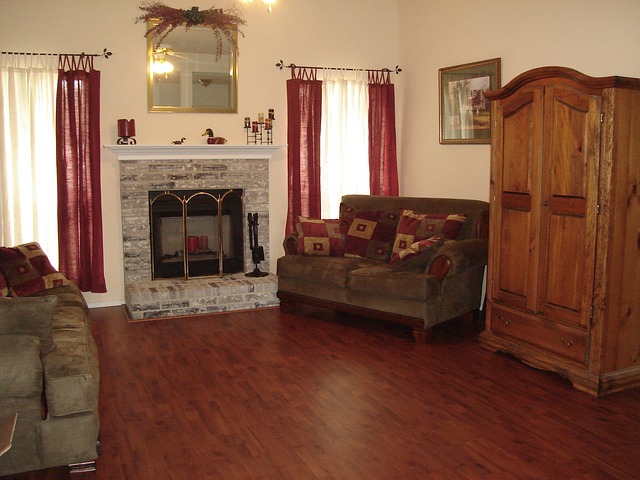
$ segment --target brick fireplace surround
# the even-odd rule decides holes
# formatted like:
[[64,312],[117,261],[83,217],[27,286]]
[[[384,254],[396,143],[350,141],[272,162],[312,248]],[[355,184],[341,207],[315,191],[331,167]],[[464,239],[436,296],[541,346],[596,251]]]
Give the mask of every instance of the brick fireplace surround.
[[[131,319],[137,320],[277,306],[277,278],[272,274],[265,277],[248,277],[240,273],[204,278],[151,280],[151,265],[148,191],[183,189],[243,189],[243,217],[257,211],[259,220],[259,244],[264,247],[265,260],[260,266],[261,270],[268,271],[269,259],[269,159],[282,146],[274,145],[256,145],[240,146],[218,145],[107,145],[120,162],[120,190],[124,263],[125,303]],[[245,273],[254,270],[249,243],[248,228],[244,227],[244,255]]]

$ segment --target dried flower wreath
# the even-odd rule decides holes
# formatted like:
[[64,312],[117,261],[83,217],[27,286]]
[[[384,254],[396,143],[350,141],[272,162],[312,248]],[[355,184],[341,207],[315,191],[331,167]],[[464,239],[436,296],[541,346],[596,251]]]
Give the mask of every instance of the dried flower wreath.
[[184,25],[186,30],[196,25],[210,27],[216,36],[216,55],[219,59],[222,54],[223,47],[222,40],[222,34],[235,46],[234,32],[244,36],[243,32],[238,29],[239,25],[246,25],[246,21],[242,18],[240,13],[235,7],[227,10],[214,7],[201,11],[195,6],[188,10],[172,8],[160,2],[145,2],[139,8],[146,13],[136,18],[136,23],[143,21],[156,23],[145,34],[145,38],[151,35],[159,37],[157,44],[159,45],[169,33],[178,27]]

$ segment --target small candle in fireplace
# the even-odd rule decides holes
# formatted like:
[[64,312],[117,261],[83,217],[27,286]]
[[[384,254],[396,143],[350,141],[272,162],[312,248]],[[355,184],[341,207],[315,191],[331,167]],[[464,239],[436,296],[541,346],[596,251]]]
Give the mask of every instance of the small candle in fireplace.
[[188,236],[187,242],[188,250],[189,253],[193,253],[197,251],[199,247],[199,237],[197,236]]
[[199,241],[199,247],[201,251],[205,251],[208,250],[208,236],[204,235],[206,236],[200,236]]

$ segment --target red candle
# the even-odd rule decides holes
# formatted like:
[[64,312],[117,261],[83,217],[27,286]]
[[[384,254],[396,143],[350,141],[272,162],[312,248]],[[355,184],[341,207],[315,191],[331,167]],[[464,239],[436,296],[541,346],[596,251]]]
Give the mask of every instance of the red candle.
[[118,119],[117,123],[118,127],[118,137],[132,137],[136,135],[135,128],[135,119],[128,120],[124,119]]
[[199,237],[197,236],[188,236],[188,251],[189,253],[193,253],[197,251],[199,247]]
[[125,119],[118,119],[117,123],[118,127],[118,136],[121,137],[128,137],[128,121]]

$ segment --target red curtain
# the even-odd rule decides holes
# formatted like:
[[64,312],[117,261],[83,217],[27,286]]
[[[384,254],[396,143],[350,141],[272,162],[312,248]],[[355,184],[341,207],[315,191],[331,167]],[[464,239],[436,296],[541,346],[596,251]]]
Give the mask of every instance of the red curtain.
[[304,69],[298,73],[292,68],[292,79],[287,81],[288,137],[288,211],[286,227],[287,235],[295,230],[295,223],[299,215],[315,218],[320,218],[321,213],[320,192],[320,137],[322,102],[322,82],[315,79],[315,70],[311,71]]
[[56,121],[57,133],[58,233],[60,257],[60,271],[77,283],[81,290],[102,293],[107,292],[104,276],[102,215],[101,207],[100,140],[100,72],[93,69],[93,57],[61,56],[58,80]]
[[395,112],[395,98],[394,85],[390,82],[390,71],[370,71],[369,76],[369,112],[368,116],[369,128],[369,155],[370,177],[370,194],[376,195],[399,196],[396,145]]

